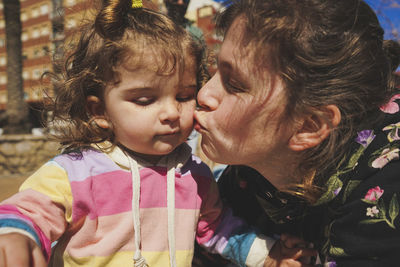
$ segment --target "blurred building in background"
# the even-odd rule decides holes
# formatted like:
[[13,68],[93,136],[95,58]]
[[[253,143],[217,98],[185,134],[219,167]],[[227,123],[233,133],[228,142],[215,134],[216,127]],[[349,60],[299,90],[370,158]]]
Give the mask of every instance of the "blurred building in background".
[[212,76],[217,69],[216,60],[216,55],[218,52],[222,43],[221,37],[218,37],[215,28],[215,16],[218,10],[212,5],[206,5],[196,9],[196,15],[195,20],[196,24],[203,32],[204,37],[209,53],[209,71]]
[[[42,78],[42,74],[47,71],[53,71],[53,56],[56,49],[56,44],[66,42],[70,33],[77,28],[82,18],[86,18],[89,13],[91,6],[87,0],[20,0],[21,8],[21,13],[20,17],[22,25],[22,31],[21,38],[22,42],[23,70],[22,74],[25,96],[25,100],[29,103],[32,120],[34,127],[40,127],[40,112],[45,94],[52,94],[52,87],[48,78]],[[6,38],[5,33],[5,21],[3,11],[3,5],[0,1],[0,112],[6,109],[7,105],[7,91],[6,86],[7,82],[6,69],[7,60],[5,42]],[[61,26],[64,25],[61,30],[53,23],[55,19],[62,20]],[[53,8],[57,3],[57,7]]]
[[[20,0],[21,6],[21,12],[22,32],[21,37],[23,49],[23,74],[25,97],[31,108],[32,121],[35,127],[40,127],[40,112],[45,94],[53,95],[52,86],[48,78],[42,78],[42,74],[47,71],[54,71],[53,61],[55,52],[61,53],[68,48],[68,44],[73,42],[72,34],[79,30],[79,26],[86,20],[92,18],[95,13],[94,5],[96,0]],[[199,8],[193,12],[189,19],[193,20],[195,25],[202,30],[207,44],[212,50],[217,49],[221,41],[215,36],[213,19],[216,12],[216,8],[210,5]],[[2,0],[0,0],[0,112],[4,111],[7,106],[7,91],[6,86],[7,82],[6,67],[7,63],[6,52],[5,20],[4,17]],[[151,8],[157,9],[164,12],[163,0],[151,0]]]

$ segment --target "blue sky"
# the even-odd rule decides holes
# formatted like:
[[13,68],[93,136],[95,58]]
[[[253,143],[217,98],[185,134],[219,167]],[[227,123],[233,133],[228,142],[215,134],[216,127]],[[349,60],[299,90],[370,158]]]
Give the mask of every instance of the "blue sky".
[[397,39],[400,40],[400,0],[365,0],[378,14],[379,19],[381,24],[385,30],[385,39],[393,39],[396,37],[390,33],[392,28],[397,29]]

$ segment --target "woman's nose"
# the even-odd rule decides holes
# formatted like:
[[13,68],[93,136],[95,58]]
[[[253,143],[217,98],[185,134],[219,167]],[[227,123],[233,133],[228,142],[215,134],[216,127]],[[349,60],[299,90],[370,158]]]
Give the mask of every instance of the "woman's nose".
[[210,111],[215,110],[216,110],[218,106],[220,101],[219,102],[220,97],[218,91],[218,84],[219,78],[216,73],[201,89],[198,93],[197,97],[197,101],[201,108],[202,109]]

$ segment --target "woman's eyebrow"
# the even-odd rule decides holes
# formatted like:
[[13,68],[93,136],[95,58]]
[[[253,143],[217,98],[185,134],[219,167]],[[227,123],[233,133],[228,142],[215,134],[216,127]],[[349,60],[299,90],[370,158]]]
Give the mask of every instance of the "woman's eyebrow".
[[230,62],[223,60],[221,60],[218,56],[216,60],[217,66],[219,68],[226,68],[231,70],[232,68],[232,66]]
[[247,76],[242,72],[242,70],[236,66],[239,66],[236,64],[232,64],[232,62],[223,60],[224,61],[218,60],[217,61],[217,65],[218,69],[223,71],[224,72],[228,73],[232,76],[236,78],[238,79],[236,80],[245,80],[242,78]]

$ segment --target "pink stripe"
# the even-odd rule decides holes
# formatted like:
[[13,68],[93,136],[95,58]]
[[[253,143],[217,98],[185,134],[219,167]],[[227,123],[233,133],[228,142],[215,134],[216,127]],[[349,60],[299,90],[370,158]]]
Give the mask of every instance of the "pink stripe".
[[223,207],[222,202],[220,199],[217,185],[215,180],[210,186],[208,191],[204,194],[206,194],[205,200],[202,207],[202,213],[198,223],[197,240],[200,244],[207,242],[214,234],[217,228],[220,224]]
[[45,255],[47,261],[49,261],[50,257],[51,249],[51,243],[50,241],[41,230],[31,219],[20,212],[17,207],[16,207],[12,205],[1,205],[0,208],[0,212],[5,213],[17,215],[21,217],[24,221],[29,221],[31,226],[33,226],[33,227],[37,234],[40,240],[42,248],[42,250]]
[[[140,207],[142,208],[167,207],[167,191],[166,187],[167,185],[166,168],[155,167],[153,168],[145,168],[140,171],[141,181],[141,200]],[[196,181],[193,177],[190,172],[182,176],[178,174],[176,175],[175,184],[176,208],[183,209],[200,209],[202,196],[201,198],[202,192],[208,190],[209,184],[208,178],[203,176],[196,177]]]
[[132,183],[130,173],[122,170],[118,170],[86,178],[85,180],[71,182],[71,189],[73,196],[73,221],[75,222],[86,215],[93,219],[99,216],[103,216],[125,212],[131,210]]
[[71,236],[65,251],[73,257],[77,258],[95,256],[109,256],[118,251],[134,251],[133,238],[134,232],[131,212],[126,213],[118,214],[104,217],[100,217],[93,220],[86,218],[81,224],[78,231]]
[[[145,209],[141,211],[141,227],[143,250],[146,251],[168,251],[168,212],[166,208],[154,208],[152,209]],[[175,212],[175,228],[176,250],[192,250],[194,245],[197,227],[197,223],[199,212],[199,210],[177,209]]]
[[[118,170],[90,177],[82,181],[78,181],[70,182],[74,200],[73,207],[74,212],[72,220],[76,221],[83,216],[87,215],[92,219],[101,216],[105,216],[130,211],[131,207],[132,186],[131,175],[129,171]],[[167,207],[166,178],[166,168],[155,167],[153,168],[145,168],[140,170],[141,182],[141,192],[140,207],[144,208]],[[182,176],[176,174],[176,208],[181,209],[200,209],[203,197],[206,195],[210,185],[210,177],[198,176],[193,178],[190,172]]]

